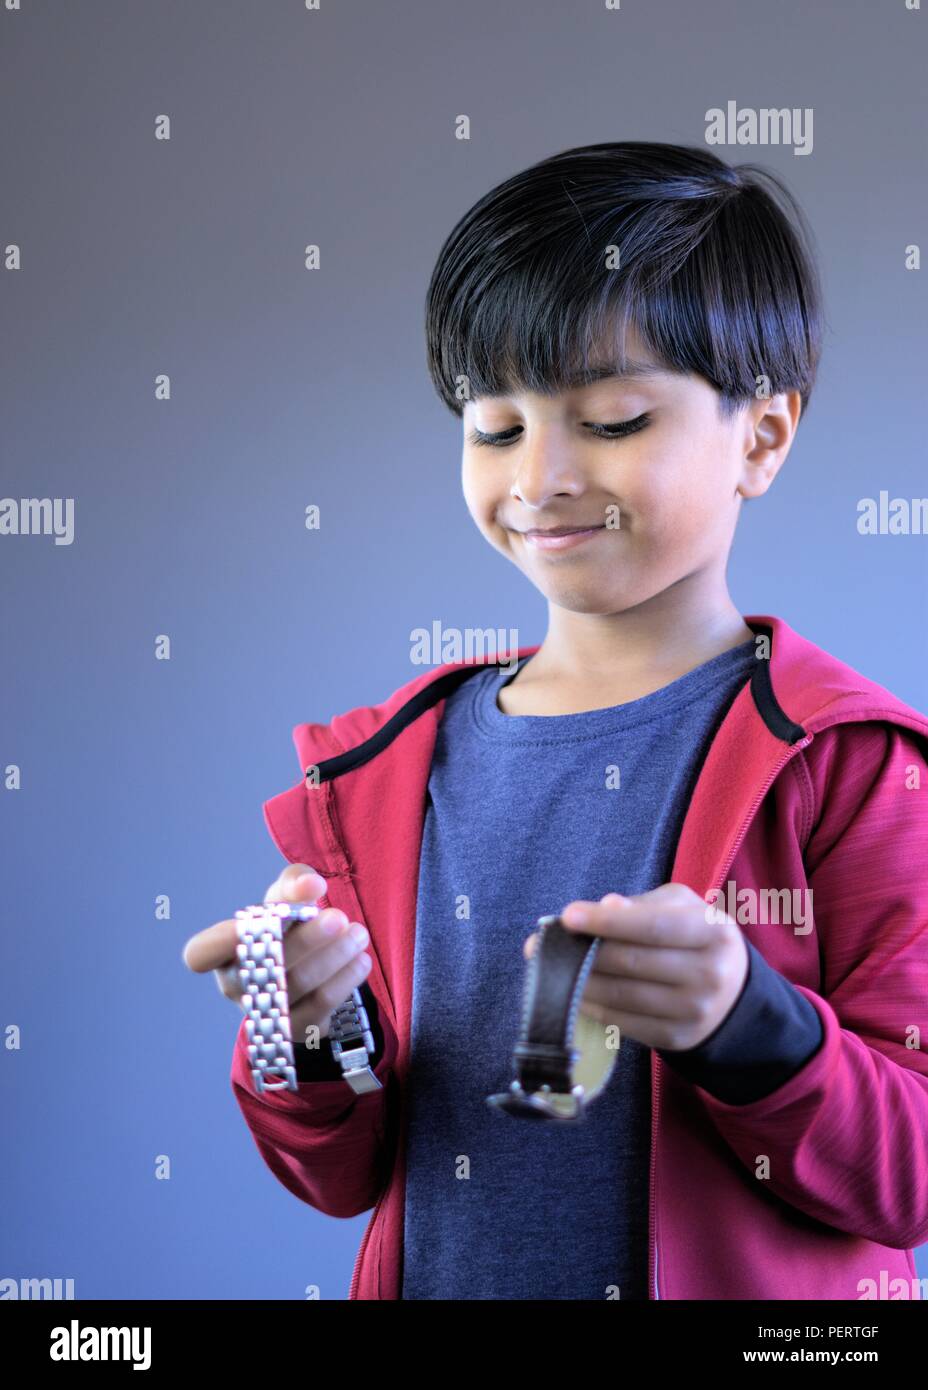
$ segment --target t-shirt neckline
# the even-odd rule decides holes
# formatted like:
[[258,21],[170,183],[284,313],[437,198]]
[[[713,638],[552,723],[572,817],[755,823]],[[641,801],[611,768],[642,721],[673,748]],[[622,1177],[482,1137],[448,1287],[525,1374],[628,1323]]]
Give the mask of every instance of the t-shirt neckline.
[[716,685],[729,682],[742,670],[746,678],[755,658],[755,641],[753,637],[713,657],[657,690],[622,704],[582,712],[554,715],[513,715],[505,713],[497,705],[498,694],[532,658],[533,653],[520,659],[515,670],[502,665],[472,678],[473,686],[471,708],[474,721],[485,733],[501,738],[534,741],[540,739],[558,741],[563,738],[591,737],[632,728],[664,715],[701,698]]

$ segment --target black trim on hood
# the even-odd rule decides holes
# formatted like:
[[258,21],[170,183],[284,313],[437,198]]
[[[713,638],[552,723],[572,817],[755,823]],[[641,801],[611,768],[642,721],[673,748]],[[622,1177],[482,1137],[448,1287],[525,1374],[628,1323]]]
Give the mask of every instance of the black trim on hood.
[[[319,783],[329,781],[362,765],[374,757],[423,712],[451,694],[463,681],[479,671],[502,663],[488,661],[468,665],[445,673],[423,687],[402,706],[380,729],[354,748],[310,766],[317,768]],[[768,660],[758,660],[751,678],[751,688],[756,708],[768,729],[779,739],[791,745],[805,736],[805,730],[789,718],[778,702],[773,690]],[[766,624],[748,623],[752,630],[770,638],[772,652],[772,629]]]
[[377,731],[357,746],[317,764],[320,783],[350,771],[370,760],[390,744],[403,729],[426,710],[451,693],[466,679],[488,666],[502,664],[497,662],[473,663],[446,673],[426,685],[413,696]]
[[[805,736],[806,731],[802,726],[790,719],[780,705],[773,690],[770,672],[770,660],[757,660],[755,669],[751,678],[751,688],[756,708],[767,727],[774,736],[791,745]],[[772,658],[772,629],[769,625],[760,623],[746,623],[754,632],[770,638]]]

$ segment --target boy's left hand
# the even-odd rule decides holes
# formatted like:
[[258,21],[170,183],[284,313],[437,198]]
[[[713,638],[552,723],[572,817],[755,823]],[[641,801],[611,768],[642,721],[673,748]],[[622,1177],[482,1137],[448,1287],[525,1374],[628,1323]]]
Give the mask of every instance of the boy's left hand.
[[[583,995],[581,1010],[606,1025],[612,1024],[642,1044],[672,1052],[695,1048],[719,1026],[740,994],[750,965],[747,947],[739,925],[715,906],[707,922],[707,903],[686,885],[668,882],[649,892],[626,898],[611,892],[597,902],[574,900],[560,914],[566,926],[603,939]],[[533,933],[525,943],[524,954],[531,955],[539,934]],[[577,921],[578,910],[587,914],[585,921]]]

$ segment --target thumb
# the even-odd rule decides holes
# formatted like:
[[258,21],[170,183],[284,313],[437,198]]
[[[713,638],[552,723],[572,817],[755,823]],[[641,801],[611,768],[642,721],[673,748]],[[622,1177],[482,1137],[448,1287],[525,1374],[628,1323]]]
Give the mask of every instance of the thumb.
[[285,902],[313,902],[324,894],[327,888],[327,880],[311,866],[303,863],[294,863],[288,865],[266,892],[264,899],[265,903],[276,901]]

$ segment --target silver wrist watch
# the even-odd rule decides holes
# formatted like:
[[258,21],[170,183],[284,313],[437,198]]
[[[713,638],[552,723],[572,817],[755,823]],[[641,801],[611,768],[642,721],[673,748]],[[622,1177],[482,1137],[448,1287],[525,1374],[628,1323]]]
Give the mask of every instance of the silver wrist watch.
[[[234,913],[238,926],[238,974],[243,990],[242,1005],[246,1014],[247,1051],[255,1092],[286,1089],[297,1092],[298,1084],[287,992],[283,937],[292,925],[318,916],[321,910],[317,905],[275,902],[249,906]],[[332,1056],[340,1063],[344,1079],[357,1095],[382,1088],[369,1063],[376,1047],[359,988],[353,989],[350,997],[332,1013],[329,1034]]]

